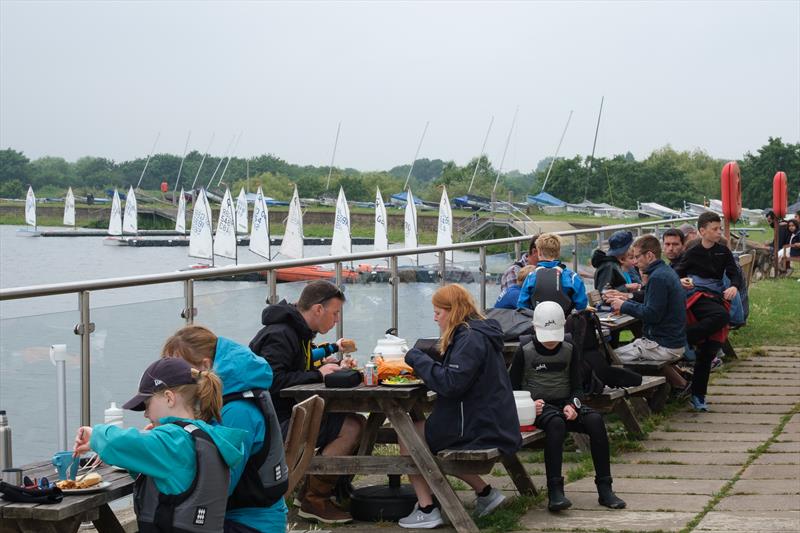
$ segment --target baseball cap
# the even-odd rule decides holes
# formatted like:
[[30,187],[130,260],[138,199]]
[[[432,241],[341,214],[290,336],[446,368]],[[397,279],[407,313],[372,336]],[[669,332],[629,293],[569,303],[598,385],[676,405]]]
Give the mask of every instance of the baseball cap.
[[137,394],[122,406],[125,409],[142,412],[145,408],[145,401],[158,392],[182,385],[197,383],[192,374],[192,366],[183,359],[178,357],[160,358],[150,365],[144,372],[140,381]]
[[630,231],[620,230],[613,233],[609,239],[609,250],[606,255],[608,255],[617,257],[625,254],[630,246],[633,242],[633,236]]
[[536,338],[539,342],[546,342],[555,341],[560,342],[564,340],[564,333],[565,317],[563,308],[555,302],[549,301],[545,301],[537,304],[533,316],[533,322]]

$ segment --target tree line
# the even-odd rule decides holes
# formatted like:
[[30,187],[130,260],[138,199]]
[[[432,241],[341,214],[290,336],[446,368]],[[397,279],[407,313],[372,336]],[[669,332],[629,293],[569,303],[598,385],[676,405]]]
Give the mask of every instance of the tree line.
[[[699,203],[705,198],[720,198],[720,172],[726,160],[714,158],[702,150],[678,151],[666,145],[639,161],[630,153],[607,158],[595,158],[579,155],[569,158],[559,158],[553,163],[546,191],[571,204],[586,199],[634,209],[637,202],[652,201],[680,209],[684,200]],[[370,201],[374,199],[375,187],[380,187],[384,197],[402,191],[411,165],[397,166],[388,170],[363,172],[355,169],[292,164],[272,154],[263,154],[249,159],[234,157],[229,161],[223,158],[194,151],[188,153],[181,169],[179,186],[189,190],[192,185],[215,188],[219,180],[236,192],[241,186],[254,190],[261,184],[266,195],[288,201],[296,184],[301,197],[335,196],[342,185],[349,200]],[[136,185],[145,167],[146,157],[118,163],[108,158],[88,156],[71,163],[62,158],[49,156],[31,160],[21,152],[9,148],[0,151],[0,198],[23,198],[30,183],[40,196],[62,196],[69,185],[78,194],[104,194],[105,190]],[[490,197],[494,188],[497,199],[507,199],[510,191],[515,201],[525,202],[525,194],[534,194],[540,191],[552,159],[543,159],[532,172],[509,171],[497,176],[497,171],[487,156],[480,156],[461,166],[452,161],[425,158],[415,161],[409,182],[415,196],[437,202],[444,184],[451,198],[465,194],[473,181],[471,194]],[[776,171],[784,170],[789,178],[789,199],[797,198],[800,169],[800,144],[786,144],[779,138],[769,138],[767,143],[753,153],[748,151],[739,162],[742,174],[743,205],[759,209],[771,205],[772,179]],[[164,180],[171,191],[178,181],[181,157],[173,154],[156,154],[151,158],[141,183],[143,189],[156,190]],[[326,187],[330,171],[330,186]]]

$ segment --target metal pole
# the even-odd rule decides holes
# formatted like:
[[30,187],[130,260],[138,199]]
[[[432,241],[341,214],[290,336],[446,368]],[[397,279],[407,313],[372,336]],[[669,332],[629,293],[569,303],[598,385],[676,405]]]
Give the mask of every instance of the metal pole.
[[773,231],[773,239],[774,261],[774,273],[773,277],[777,278],[779,274],[778,246],[779,240],[779,220],[777,216],[772,218],[774,222]]
[[486,248],[482,246],[479,249],[479,254],[480,260],[479,264],[480,278],[480,309],[485,312],[486,308]]
[[184,318],[187,326],[193,324],[193,320],[196,315],[196,309],[194,308],[193,297],[193,279],[184,280],[184,294],[185,306],[181,313],[181,317]]
[[544,192],[549,177],[554,164],[557,159],[559,151],[568,127],[571,117],[573,113],[573,110],[570,110],[569,116],[556,149],[555,154],[548,168],[542,188],[540,192]]
[[270,269],[268,273],[269,297],[268,295],[267,303],[271,305],[278,303],[277,286],[277,273],[275,269]]
[[509,131],[498,171],[494,185],[492,191],[494,193],[498,184],[500,176],[501,176],[504,163],[506,157],[507,151],[514,128],[519,108],[517,105],[512,121],[511,126]]
[[50,346],[50,356],[51,360],[56,367],[57,395],[57,419],[58,429],[57,435],[58,441],[58,450],[67,450],[67,422],[66,377],[65,363],[66,355],[66,344],[59,344]]
[[445,278],[446,270],[446,252],[440,251],[439,253],[438,251],[439,269],[440,285],[443,286],[446,284]]
[[[341,289],[343,280],[342,277],[342,265],[340,261],[335,264],[336,285]],[[344,308],[342,307],[339,320],[338,320],[336,328],[337,334],[337,339],[342,338],[343,336],[343,328],[344,312]]]
[[337,148],[341,125],[341,120],[338,124],[337,129],[334,146],[330,165],[329,166],[329,171],[326,184],[326,191],[329,189],[330,181]]
[[513,260],[515,261],[519,258],[521,257],[521,243],[519,242],[515,242],[514,245],[514,256]]
[[82,426],[91,426],[90,407],[90,336],[94,329],[94,325],[90,320],[90,291],[82,291],[78,293],[79,300],[80,322],[75,328],[74,332],[81,337],[80,379],[81,401],[81,411],[80,422]]
[[471,192],[472,187],[485,151],[486,144],[494,121],[494,116],[492,116],[482,146],[470,183],[467,193]]
[[577,235],[573,235],[573,271],[577,273],[578,269],[578,237]]
[[414,165],[418,157],[423,141],[429,125],[429,121],[427,121],[425,126],[417,148],[414,158],[411,163],[407,177],[403,187],[403,191],[407,190],[408,184],[413,171]]
[[390,259],[390,267],[391,305],[391,327],[398,331],[398,319],[399,291],[398,260],[397,256],[392,256]]

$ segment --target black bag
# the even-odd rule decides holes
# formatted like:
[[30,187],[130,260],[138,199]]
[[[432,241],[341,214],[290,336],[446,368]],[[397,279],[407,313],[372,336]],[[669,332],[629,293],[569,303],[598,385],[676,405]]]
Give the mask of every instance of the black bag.
[[343,369],[330,373],[324,377],[324,383],[327,388],[352,388],[358,386],[362,381],[362,376],[359,371],[352,369]]
[[581,373],[583,387],[586,394],[601,394],[605,386],[613,388],[637,386],[641,385],[642,379],[641,375],[631,370],[611,365],[611,348],[603,336],[602,331],[602,326],[596,314],[586,311],[571,316],[581,316],[586,328],[581,351]]
[[20,503],[30,503],[49,504],[58,503],[63,500],[63,493],[58,487],[44,488],[25,488],[13,485],[0,481],[0,491],[3,495],[3,500]]
[[511,309],[493,308],[486,311],[486,316],[497,321],[500,325],[503,332],[503,341],[517,341],[521,335],[534,335],[532,320],[533,318],[533,311],[529,309]]

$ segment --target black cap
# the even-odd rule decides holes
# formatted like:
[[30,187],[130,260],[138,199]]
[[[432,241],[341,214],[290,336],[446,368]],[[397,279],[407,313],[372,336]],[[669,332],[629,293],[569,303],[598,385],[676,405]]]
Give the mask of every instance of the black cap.
[[182,358],[174,357],[160,359],[151,364],[144,372],[138,388],[138,394],[123,405],[124,410],[143,411],[145,407],[145,401],[156,393],[168,389],[183,385],[197,383],[192,374],[192,366]]
[[614,232],[609,239],[609,246],[610,248],[607,254],[608,255],[617,257],[625,254],[629,248],[633,241],[633,236],[631,232],[623,230]]

